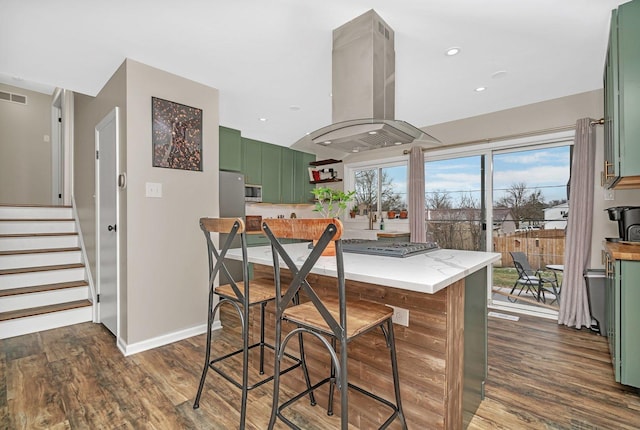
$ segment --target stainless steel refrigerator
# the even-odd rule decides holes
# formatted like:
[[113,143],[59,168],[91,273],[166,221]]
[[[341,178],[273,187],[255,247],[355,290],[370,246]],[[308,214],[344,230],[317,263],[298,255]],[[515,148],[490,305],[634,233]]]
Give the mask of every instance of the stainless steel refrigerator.
[[[237,172],[219,171],[219,211],[220,217],[240,217],[244,219],[245,213],[245,204],[244,175]],[[242,280],[242,263],[237,261],[233,261],[227,259],[225,263],[235,281]],[[232,247],[237,248],[241,246],[239,236],[234,241]],[[224,244],[228,236],[221,234],[219,240],[220,245]],[[221,285],[230,282],[221,273],[220,282]]]

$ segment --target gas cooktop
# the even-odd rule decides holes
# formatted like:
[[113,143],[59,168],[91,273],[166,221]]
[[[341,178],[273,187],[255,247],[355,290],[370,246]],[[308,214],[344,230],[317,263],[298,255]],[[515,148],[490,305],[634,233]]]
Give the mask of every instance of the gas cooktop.
[[408,242],[390,242],[374,240],[356,239],[346,239],[342,241],[343,245],[343,251],[345,252],[394,257],[400,257],[402,258],[420,254],[439,249],[437,243],[433,242],[420,243]]

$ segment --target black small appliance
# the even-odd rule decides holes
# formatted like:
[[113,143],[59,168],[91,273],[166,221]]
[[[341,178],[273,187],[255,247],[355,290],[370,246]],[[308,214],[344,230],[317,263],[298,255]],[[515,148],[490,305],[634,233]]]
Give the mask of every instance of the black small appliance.
[[610,220],[618,222],[618,228],[620,240],[636,242],[640,242],[640,206],[618,206],[606,209],[608,212]]

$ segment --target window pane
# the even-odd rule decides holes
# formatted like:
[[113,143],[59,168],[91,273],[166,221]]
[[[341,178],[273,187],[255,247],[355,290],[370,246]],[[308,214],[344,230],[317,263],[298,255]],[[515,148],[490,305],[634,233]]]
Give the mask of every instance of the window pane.
[[381,169],[382,186],[381,193],[382,196],[381,201],[382,202],[381,209],[384,212],[393,209],[407,209],[407,166],[404,165]]
[[368,169],[364,170],[359,170],[355,171],[355,201],[357,205],[364,204],[371,207],[375,210],[378,200],[378,169]]
[[443,248],[471,250],[483,250],[482,223],[483,223],[481,183],[482,179],[481,156],[468,157],[426,162],[425,167],[425,198],[428,238],[435,241]]

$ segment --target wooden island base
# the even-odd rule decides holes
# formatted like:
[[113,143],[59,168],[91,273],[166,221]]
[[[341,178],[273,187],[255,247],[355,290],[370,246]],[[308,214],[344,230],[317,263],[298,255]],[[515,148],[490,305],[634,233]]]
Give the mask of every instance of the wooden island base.
[[[434,294],[430,294],[347,280],[347,296],[409,309],[409,327],[394,324],[403,406],[409,428],[420,429],[459,429],[465,427],[480,403],[486,371],[486,269],[482,269]],[[388,349],[384,345],[384,336],[377,330],[358,337],[350,345],[349,378],[351,382],[390,400],[393,400],[393,387]],[[350,423],[360,428],[371,428],[382,423],[388,415],[386,409],[350,391]],[[306,337],[305,350],[312,381],[316,381],[328,375],[330,361],[326,351],[313,337]],[[320,296],[335,292],[335,278],[312,274],[309,279]],[[288,385],[297,384],[302,392],[301,373],[296,371],[282,377],[282,382]],[[272,277],[274,270],[270,267],[255,264],[254,277]],[[273,338],[273,303],[267,307],[267,340]],[[317,392],[319,406],[324,407],[327,401],[326,388]],[[291,341],[287,350],[297,355],[297,345]],[[292,328],[291,324],[283,324],[283,333]],[[259,316],[256,311],[252,316],[256,324]],[[257,340],[258,333],[253,331],[252,336]],[[339,400],[334,406],[339,409]],[[465,331],[468,339],[465,345]]]

